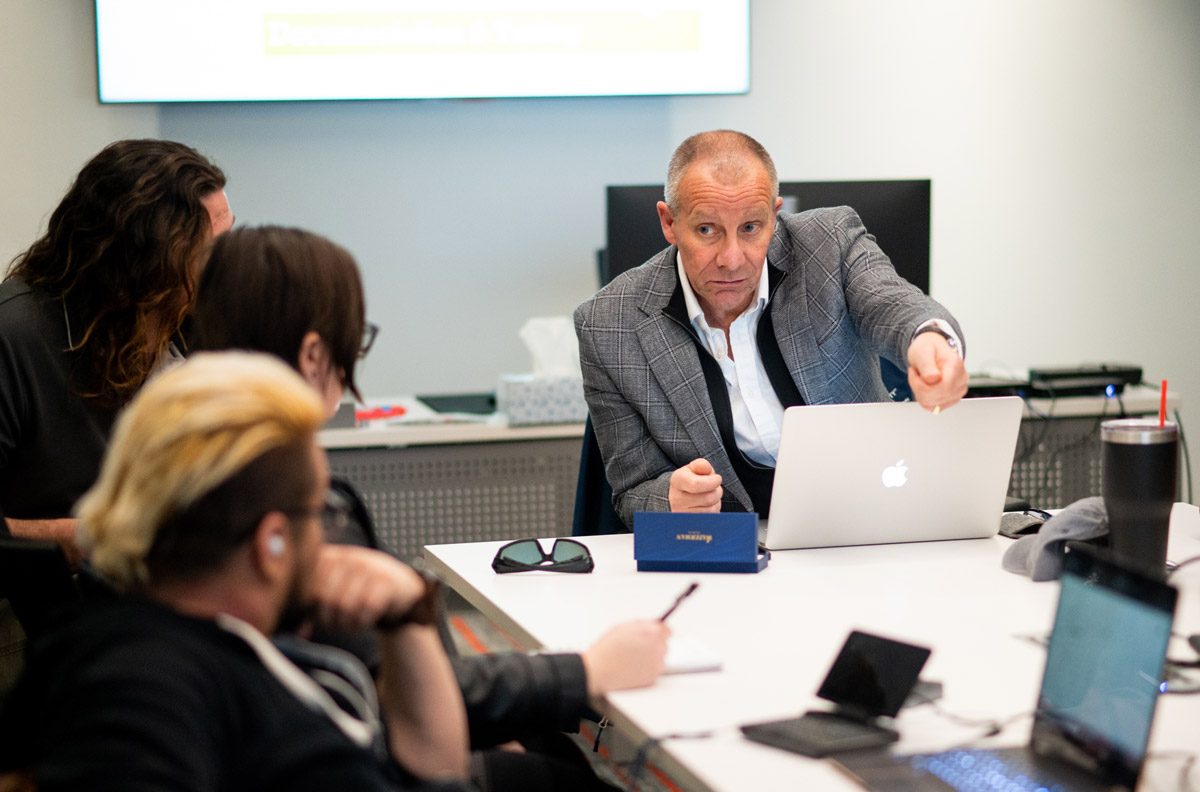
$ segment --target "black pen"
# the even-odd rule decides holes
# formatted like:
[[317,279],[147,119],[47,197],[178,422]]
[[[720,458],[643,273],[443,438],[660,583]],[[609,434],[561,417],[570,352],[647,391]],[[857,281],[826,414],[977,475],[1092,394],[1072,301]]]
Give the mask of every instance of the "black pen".
[[673,613],[680,604],[698,588],[698,582],[692,582],[676,599],[673,603],[659,619],[660,622],[665,622],[669,616]]

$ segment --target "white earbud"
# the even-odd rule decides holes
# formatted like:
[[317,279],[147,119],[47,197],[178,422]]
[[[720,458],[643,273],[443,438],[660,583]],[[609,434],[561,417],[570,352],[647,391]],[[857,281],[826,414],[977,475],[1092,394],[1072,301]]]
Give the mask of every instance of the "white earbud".
[[267,548],[269,553],[273,556],[279,556],[283,554],[285,549],[285,542],[284,537],[277,535],[273,535],[268,538]]

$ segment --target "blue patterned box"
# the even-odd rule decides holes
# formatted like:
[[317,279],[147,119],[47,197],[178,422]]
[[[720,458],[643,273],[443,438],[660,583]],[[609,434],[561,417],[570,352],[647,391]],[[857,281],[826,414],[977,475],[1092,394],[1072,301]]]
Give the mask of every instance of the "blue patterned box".
[[529,374],[511,375],[501,375],[497,390],[497,411],[507,414],[509,426],[563,423],[583,423],[588,413],[583,391],[582,379],[578,376],[561,376],[551,377]]
[[667,571],[756,573],[766,568],[770,553],[759,554],[757,542],[758,517],[755,513],[704,513],[636,512],[634,516],[634,553],[638,571]]

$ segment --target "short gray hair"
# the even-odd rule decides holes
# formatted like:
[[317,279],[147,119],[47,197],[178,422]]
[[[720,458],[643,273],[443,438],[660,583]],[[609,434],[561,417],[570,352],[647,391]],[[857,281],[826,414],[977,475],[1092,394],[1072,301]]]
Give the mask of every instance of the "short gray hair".
[[735,130],[721,129],[694,134],[683,141],[676,149],[669,163],[664,194],[664,200],[674,214],[680,210],[680,184],[688,166],[698,159],[711,158],[719,164],[737,164],[742,157],[748,155],[758,160],[765,169],[772,186],[773,198],[777,196],[779,191],[777,170],[769,153],[757,140],[746,134]]

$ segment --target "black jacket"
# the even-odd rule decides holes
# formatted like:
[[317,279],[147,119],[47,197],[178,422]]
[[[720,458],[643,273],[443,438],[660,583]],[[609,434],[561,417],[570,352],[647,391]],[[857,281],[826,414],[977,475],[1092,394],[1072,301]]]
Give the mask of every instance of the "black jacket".
[[[527,654],[512,652],[459,656],[443,615],[439,631],[457,677],[465,703],[472,749],[481,749],[547,731],[577,732],[581,717],[596,718],[587,701],[587,681],[581,657],[577,654]],[[369,513],[360,496],[349,482],[335,477],[331,482],[331,490],[346,501],[353,519],[340,536],[327,536],[328,541],[377,548],[381,547]],[[354,653],[371,669],[378,668],[378,652],[373,633],[314,635],[313,640],[338,646]]]

